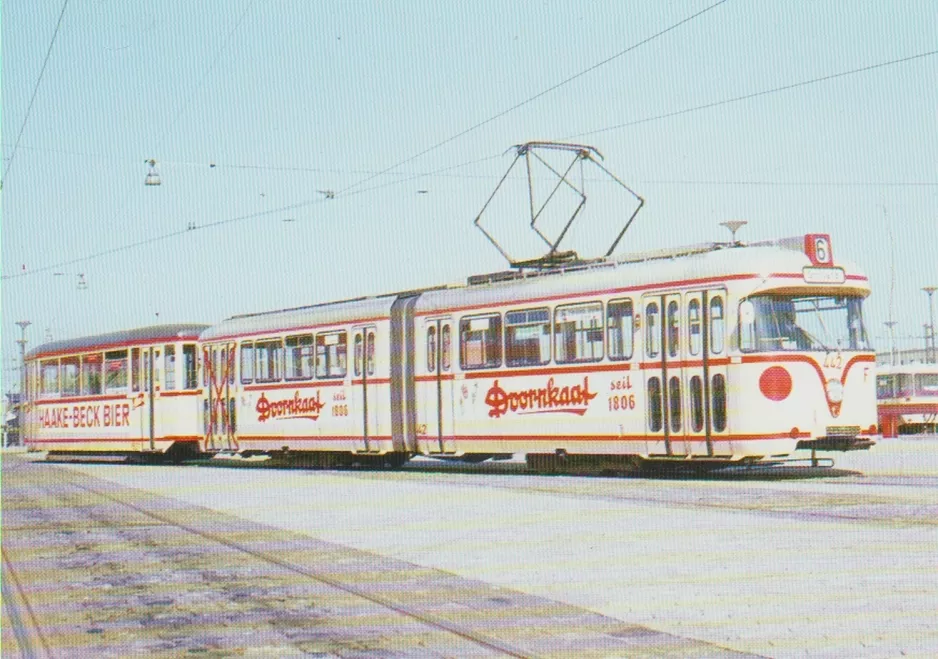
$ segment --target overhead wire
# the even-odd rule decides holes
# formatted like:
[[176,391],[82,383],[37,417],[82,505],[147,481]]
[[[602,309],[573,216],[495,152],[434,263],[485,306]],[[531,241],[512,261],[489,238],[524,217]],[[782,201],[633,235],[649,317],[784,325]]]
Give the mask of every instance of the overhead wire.
[[739,96],[640,119],[598,129],[579,133],[562,138],[563,139],[573,139],[619,129],[699,111],[798,88],[852,75],[928,57],[938,54],[938,49],[914,55],[824,76]]
[[[0,279],[11,279],[48,271],[52,269],[90,260],[165,240],[190,231],[190,229],[182,229],[115,247],[83,257],[79,257],[46,266],[35,268],[13,275],[3,275]],[[167,135],[187,107],[189,102],[193,96],[202,86],[223,52],[227,47],[233,35],[241,25],[248,12],[254,4],[254,0],[250,0],[233,27],[228,33],[221,47],[216,53],[211,63],[202,76],[196,86],[185,99],[171,121],[158,140],[159,145],[165,140]],[[111,219],[112,224],[124,210],[133,193],[132,188],[127,193]]]
[[[784,91],[846,76],[938,54],[938,50],[915,55],[825,76],[728,99],[622,124],[602,130],[609,130],[630,125],[668,118],[680,114],[703,110],[723,104]],[[74,259],[33,269],[27,272],[4,275],[0,278],[4,280],[20,278],[79,262],[86,261],[171,238],[191,231],[194,229],[181,229]],[[289,205],[225,219],[197,226],[195,230],[217,227],[325,202],[333,199],[318,198]],[[348,197],[395,185],[399,185],[408,181],[442,172],[501,157],[504,154],[496,154],[465,163],[380,184],[355,191],[346,190],[335,194],[333,198]],[[753,185],[797,185],[783,182],[728,182],[728,184]],[[878,185],[874,182],[860,182],[858,183],[831,183],[831,185]],[[933,186],[933,183],[923,182],[904,184],[884,184],[887,185],[912,185]]]
[[55,28],[38,77],[22,124],[17,136],[13,149],[3,173],[0,177],[0,189],[2,189],[3,184],[7,179],[7,175],[17,152],[19,144],[33,107],[40,84],[42,80],[65,13],[69,0],[64,0]]
[[723,4],[729,0],[720,0],[715,3],[691,15],[607,58],[514,105],[443,140],[364,179],[345,188],[340,192],[344,193],[370,181],[439,148],[484,126],[560,88],[581,77],[678,28]]

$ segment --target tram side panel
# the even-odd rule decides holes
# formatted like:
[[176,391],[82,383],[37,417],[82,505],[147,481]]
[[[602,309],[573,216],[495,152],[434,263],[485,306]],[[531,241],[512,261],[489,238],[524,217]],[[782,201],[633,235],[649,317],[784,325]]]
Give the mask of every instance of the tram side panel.
[[[393,450],[390,407],[390,339],[387,318],[365,324],[319,327],[310,331],[272,332],[266,336],[236,338],[230,341],[231,366],[209,366],[216,373],[209,377],[209,389],[219,393],[206,395],[208,450],[273,451],[316,451],[383,454]],[[213,355],[221,352],[220,344],[208,347],[210,365]],[[228,400],[234,413],[229,413],[220,400]],[[218,357],[219,364],[228,363]]]
[[[183,342],[130,346],[126,342],[114,349],[94,350],[89,346],[79,352],[38,358],[29,367],[28,445],[33,449],[61,452],[116,453],[149,452],[167,452],[178,444],[188,444],[195,452],[198,439],[198,393],[196,376],[196,345],[192,342]],[[122,336],[117,332],[107,338]]]
[[[646,403],[635,345],[636,324],[632,299],[622,299],[550,305],[515,305],[448,315],[428,314],[417,318],[416,363],[419,410],[417,426],[419,453],[444,455],[526,453],[639,454],[663,450],[663,444],[646,432]],[[604,332],[609,335],[610,352],[604,355]],[[604,327],[603,314],[608,312],[610,320]]]

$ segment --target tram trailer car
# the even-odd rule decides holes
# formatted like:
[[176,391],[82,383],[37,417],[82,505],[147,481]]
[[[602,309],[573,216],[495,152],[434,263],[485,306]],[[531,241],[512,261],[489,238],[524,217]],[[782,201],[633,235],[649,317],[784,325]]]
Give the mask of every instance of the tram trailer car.
[[877,371],[877,389],[879,420],[884,437],[894,438],[901,434],[913,434],[927,432],[938,433],[938,364],[927,364],[917,363],[911,364],[879,367]]
[[469,460],[523,453],[533,467],[547,470],[567,465],[635,466],[653,460],[719,464],[786,458],[799,448],[842,451],[870,447],[878,435],[875,396],[875,356],[863,326],[862,302],[870,293],[867,278],[852,265],[834,260],[828,235],[810,235],[755,245],[711,244],[543,271],[499,273],[471,278],[469,284],[232,318],[205,331],[201,338],[209,369],[205,450],[282,451],[301,456],[309,464],[400,463],[415,454]]
[[180,457],[197,455],[203,438],[199,421],[200,392],[197,379],[199,334],[209,326],[196,324],[173,324],[155,326],[47,343],[30,351],[26,356],[28,402],[25,425],[25,445],[31,449],[48,451],[50,455],[81,454],[122,454]]

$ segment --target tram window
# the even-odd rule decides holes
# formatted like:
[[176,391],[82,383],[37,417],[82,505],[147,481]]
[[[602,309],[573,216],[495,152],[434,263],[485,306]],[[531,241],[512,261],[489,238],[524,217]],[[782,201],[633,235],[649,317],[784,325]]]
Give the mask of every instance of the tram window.
[[691,378],[690,383],[691,420],[693,432],[701,432],[704,423],[702,381],[701,377],[696,375]]
[[257,341],[255,345],[256,365],[256,378],[257,382],[274,382],[282,380],[282,365],[283,347],[280,339],[271,341]]
[[128,364],[127,359],[128,355],[127,350],[121,350],[119,351],[112,351],[105,353],[105,393],[113,393],[127,390],[128,380]]
[[41,363],[41,394],[46,395],[59,395],[59,367],[57,359],[43,362]]
[[441,360],[442,370],[447,373],[450,369],[452,360],[451,355],[452,348],[451,343],[451,327],[448,322],[443,325],[441,332]]
[[554,326],[556,361],[560,363],[587,362],[600,361],[603,356],[603,311],[601,302],[574,305],[560,306],[554,310]]
[[347,373],[347,335],[345,331],[340,332],[320,333],[316,335],[316,376],[320,378],[344,378]]
[[354,337],[353,360],[353,373],[355,377],[360,377],[362,372],[363,352],[363,338],[361,333],[356,333]]
[[700,300],[693,299],[688,302],[688,334],[689,332],[688,342],[689,350],[691,355],[699,355],[701,351],[701,341],[702,337],[701,330],[701,317]]
[[[142,382],[143,390],[148,392],[151,390],[150,375],[151,375],[150,366],[151,351],[145,350],[143,354],[143,363]],[[207,374],[209,369],[204,369]]]
[[607,306],[607,334],[608,354],[609,360],[621,360],[630,359],[633,354],[634,320],[633,304],[631,299],[610,301]]
[[715,374],[712,379],[711,386],[713,429],[718,432],[723,432],[726,428],[726,390],[725,379],[722,374]]
[[714,296],[710,302],[710,330],[709,351],[713,354],[718,354],[723,351],[724,343],[724,328],[725,330],[723,301],[721,296]]
[[374,375],[375,371],[375,331],[367,331],[366,336],[365,367],[366,375]]
[[130,375],[132,391],[136,392],[140,391],[141,385],[141,365],[140,348],[134,348],[131,350],[130,369]]
[[660,330],[658,322],[659,310],[657,302],[650,302],[646,305],[645,316],[645,337],[646,355],[649,357],[655,357],[659,355],[660,349]]
[[895,397],[895,381],[893,375],[879,375],[877,378],[877,399],[890,399]]
[[77,357],[66,357],[61,359],[60,367],[61,389],[62,396],[75,396],[79,395],[80,391],[79,372],[80,374],[80,359]]
[[529,366],[546,364],[550,359],[550,312],[548,307],[534,309],[508,312],[505,315],[505,357],[507,366]]
[[660,380],[657,376],[648,379],[648,408],[649,430],[656,433],[662,429],[662,394]]
[[175,346],[167,344],[164,350],[164,356],[165,388],[168,390],[174,390],[176,387],[176,380],[175,376],[176,370],[176,365]]
[[680,348],[680,313],[678,301],[673,300],[668,303],[667,312],[667,318],[668,328],[667,332],[668,342],[668,353],[670,357],[675,357],[679,354]]
[[161,375],[160,364],[162,363],[160,357],[160,350],[156,348],[153,352],[153,369],[154,367],[153,377],[154,387],[159,388],[161,381]]
[[915,375],[915,393],[919,396],[938,396],[938,373],[920,373]]
[[227,349],[217,347],[212,350],[213,358],[213,371],[212,376],[217,386],[226,383],[228,372]]
[[465,317],[460,320],[460,360],[462,368],[466,370],[498,367],[501,363],[501,317],[497,314],[483,316]]
[[82,356],[81,377],[82,382],[81,393],[84,395],[97,395],[102,393],[102,358],[101,354],[90,354]]
[[251,383],[254,378],[254,347],[253,343],[242,343],[240,350],[240,361],[241,383]]
[[668,393],[670,424],[672,432],[677,432],[681,430],[681,413],[682,409],[681,388],[680,378],[676,376],[672,376],[669,380],[669,389]]
[[196,346],[193,344],[183,344],[183,351],[184,387],[187,389],[194,389],[198,387],[196,356]]
[[285,338],[286,350],[286,380],[310,380],[313,376],[313,369],[314,355],[312,334],[289,336]]
[[427,370],[432,373],[437,371],[437,328],[435,324],[428,327],[427,342]]
[[913,376],[907,373],[897,374],[897,397],[910,397],[913,393]]

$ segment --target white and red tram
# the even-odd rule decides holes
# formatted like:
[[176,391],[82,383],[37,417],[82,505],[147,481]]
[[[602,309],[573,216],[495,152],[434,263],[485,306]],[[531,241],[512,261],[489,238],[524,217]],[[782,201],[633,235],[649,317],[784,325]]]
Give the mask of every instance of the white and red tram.
[[833,262],[827,235],[809,235],[798,240],[752,246],[718,245],[624,258],[574,271],[496,281],[423,293],[416,302],[417,452],[460,454],[526,453],[534,464],[550,465],[557,456],[635,456],[645,459],[741,460],[788,456],[798,447],[837,450],[869,447],[876,437],[874,354],[863,327],[861,306],[869,291],[866,277],[849,264]]
[[233,451],[242,453],[288,451],[312,465],[333,465],[353,462],[402,464],[411,452],[403,437],[404,417],[413,417],[413,401],[404,382],[410,380],[408,349],[413,340],[405,320],[413,303],[408,297],[395,295],[330,303],[268,313],[235,316],[202,333],[203,367],[204,452]]
[[208,325],[175,324],[149,327],[47,343],[32,350],[26,356],[28,402],[25,413],[25,443],[30,449],[61,453],[101,453],[164,454],[183,457],[197,453],[202,436],[198,421],[199,389],[196,375],[198,359],[197,338]]
[[877,390],[879,418],[883,436],[893,438],[901,434],[933,433],[938,432],[938,364],[913,363],[909,364],[877,367]]
[[[234,317],[201,332],[197,350],[203,356],[190,417],[178,422],[199,436],[199,452],[286,452],[311,465],[401,463],[415,454],[470,459],[523,452],[537,468],[552,468],[560,463],[616,465],[653,461],[708,463],[778,460],[800,448],[847,450],[870,447],[877,437],[875,357],[863,324],[862,303],[870,291],[867,278],[851,264],[834,260],[828,235],[814,234],[761,244],[719,243],[535,271],[518,271],[475,277],[467,284]],[[114,447],[81,428],[59,443],[51,429],[34,424],[32,447]],[[65,369],[59,349],[42,348],[30,356],[38,383],[44,365]],[[144,434],[146,424],[138,419],[134,448],[165,450],[170,444]],[[38,386],[40,409],[55,407]],[[185,415],[189,412],[160,407],[159,414]],[[110,346],[97,348],[106,360]],[[129,401],[137,390],[121,391]]]

